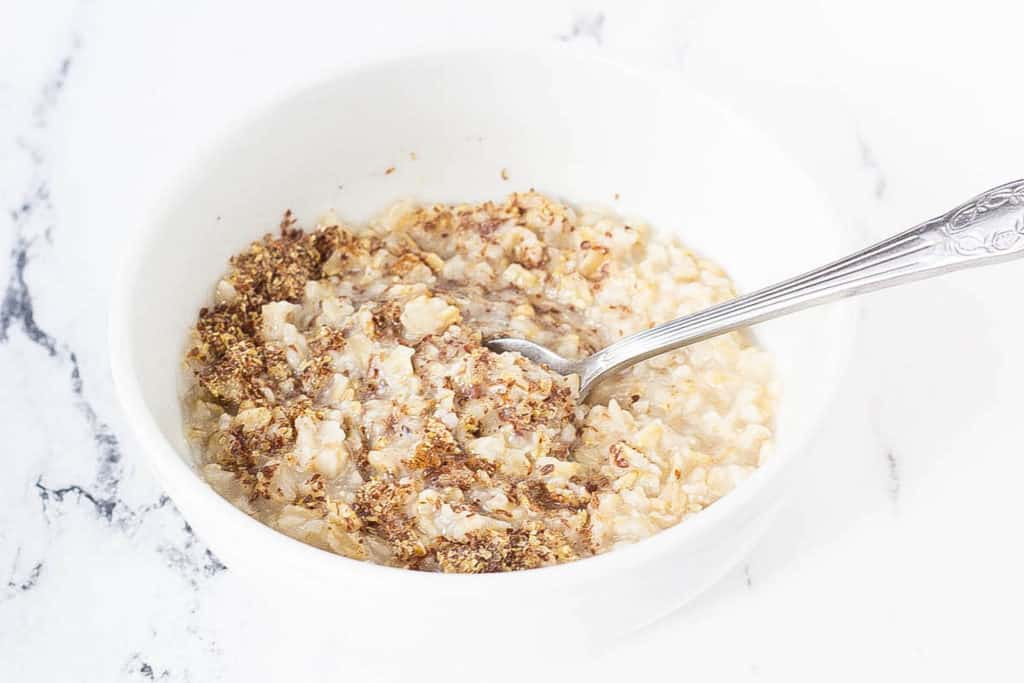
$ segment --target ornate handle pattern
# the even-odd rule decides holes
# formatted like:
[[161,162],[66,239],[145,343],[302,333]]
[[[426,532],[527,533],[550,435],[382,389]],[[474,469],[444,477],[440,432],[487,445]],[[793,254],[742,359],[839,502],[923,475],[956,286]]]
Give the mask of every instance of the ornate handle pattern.
[[625,338],[578,363],[576,367],[581,376],[581,392],[585,394],[594,383],[607,374],[656,355],[730,331],[834,300],[970,267],[988,264],[1024,256],[1024,180],[1017,180],[994,188],[940,216],[837,261],[794,278]]
[[[948,238],[952,253],[967,257],[1003,254],[1024,249],[1024,188],[1024,181],[1015,181],[990,190],[950,212],[941,230]],[[1004,215],[1013,215],[1012,224],[1005,220]]]

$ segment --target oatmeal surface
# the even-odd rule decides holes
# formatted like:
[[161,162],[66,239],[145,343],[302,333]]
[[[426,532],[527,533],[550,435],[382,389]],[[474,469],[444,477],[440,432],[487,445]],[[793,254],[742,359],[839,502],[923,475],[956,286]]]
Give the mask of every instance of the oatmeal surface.
[[502,203],[454,206],[398,204],[365,227],[344,226],[331,216],[306,233],[286,213],[279,235],[267,236],[232,258],[227,274],[216,284],[213,305],[200,311],[187,351],[186,429],[205,477],[220,494],[253,517],[299,540],[349,557],[414,569],[453,572],[487,572],[533,568],[590,556],[649,536],[709,506],[757,467],[770,452],[775,391],[770,359],[742,333],[732,333],[646,361],[600,383],[582,405],[577,400],[577,377],[563,377],[514,353],[495,354],[481,344],[489,336],[516,336],[539,342],[568,357],[582,357],[624,336],[733,297],[733,285],[721,269],[679,244],[603,211],[578,210],[531,192],[514,194]]

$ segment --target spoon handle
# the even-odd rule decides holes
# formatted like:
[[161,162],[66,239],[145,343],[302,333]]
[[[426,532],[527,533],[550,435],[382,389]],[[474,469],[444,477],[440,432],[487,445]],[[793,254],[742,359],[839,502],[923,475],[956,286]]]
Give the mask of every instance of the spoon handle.
[[989,190],[942,215],[834,262],[793,278],[619,340],[586,360],[581,379],[585,388],[606,374],[668,351],[743,327],[824,303],[965,268],[990,264],[1024,256],[1024,180],[1017,180]]

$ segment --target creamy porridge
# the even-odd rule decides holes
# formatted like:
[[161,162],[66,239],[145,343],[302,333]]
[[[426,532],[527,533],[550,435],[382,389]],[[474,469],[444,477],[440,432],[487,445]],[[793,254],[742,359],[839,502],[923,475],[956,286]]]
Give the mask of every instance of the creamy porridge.
[[495,354],[481,344],[489,336],[516,336],[539,342],[568,357],[581,357],[631,333],[733,297],[733,288],[724,271],[678,244],[608,213],[572,208],[532,192],[512,195],[503,203],[456,206],[399,204],[365,227],[343,226],[330,215],[306,234],[287,213],[278,236],[268,236],[232,258],[228,273],[215,286],[214,305],[200,310],[187,355],[186,428],[209,484],[238,508],[292,537],[342,555],[406,568],[451,572],[490,572],[539,567],[601,553],[668,528],[716,501],[770,454],[775,391],[770,359],[742,333],[732,333],[641,363],[603,382],[579,405],[576,377],[562,377],[513,353]]

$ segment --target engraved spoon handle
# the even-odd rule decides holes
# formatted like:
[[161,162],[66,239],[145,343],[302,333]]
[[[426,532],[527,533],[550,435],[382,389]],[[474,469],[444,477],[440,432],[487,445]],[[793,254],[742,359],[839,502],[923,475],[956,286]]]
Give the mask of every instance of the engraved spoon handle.
[[942,215],[839,260],[796,277],[622,339],[580,362],[581,391],[584,395],[593,384],[607,374],[668,351],[743,327],[824,303],[965,268],[990,264],[1024,256],[1024,180],[1017,180],[989,190]]

